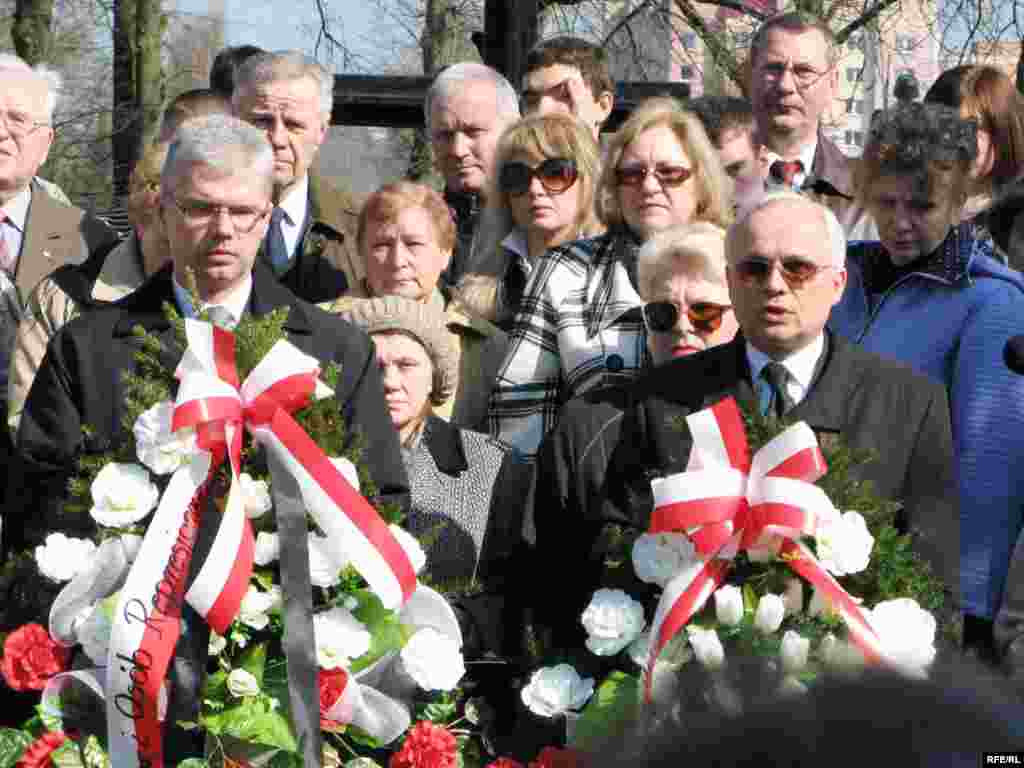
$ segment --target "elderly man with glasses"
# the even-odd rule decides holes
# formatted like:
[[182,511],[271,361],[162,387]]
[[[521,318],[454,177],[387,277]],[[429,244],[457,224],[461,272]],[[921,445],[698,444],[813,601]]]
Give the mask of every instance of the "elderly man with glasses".
[[526,531],[535,530],[535,560],[546,564],[535,614],[540,626],[550,629],[557,646],[573,648],[584,642],[579,617],[599,579],[609,525],[647,531],[653,506],[651,480],[687,469],[693,437],[680,423],[685,416],[727,398],[807,424],[820,436],[839,435],[851,449],[872,451],[879,459],[855,469],[861,478],[871,480],[877,493],[903,503],[897,522],[958,598],[959,536],[948,403],[944,388],[903,365],[860,350],[824,327],[845,286],[845,238],[838,220],[826,207],[794,193],[778,191],[767,195],[733,226],[726,239],[726,275],[740,332],[733,341],[667,362],[630,385],[615,390],[595,391],[568,403],[555,429],[543,442],[536,464],[535,490]]

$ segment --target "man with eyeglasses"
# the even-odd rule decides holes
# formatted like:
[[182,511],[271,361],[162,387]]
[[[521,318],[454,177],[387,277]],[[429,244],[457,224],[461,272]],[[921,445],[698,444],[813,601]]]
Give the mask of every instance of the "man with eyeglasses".
[[757,143],[763,148],[769,168],[769,183],[812,193],[836,213],[849,239],[877,239],[876,232],[865,210],[855,203],[849,158],[822,132],[822,120],[831,108],[838,92],[838,51],[832,32],[823,21],[801,12],[789,12],[768,18],[752,38],[750,61],[750,92],[755,118]]
[[[273,150],[260,129],[227,115],[211,115],[186,122],[176,134],[162,172],[160,214],[168,238],[171,262],[117,304],[96,308],[65,325],[52,339],[22,412],[5,509],[19,515],[4,527],[4,547],[9,552],[40,543],[47,532],[92,533],[92,520],[65,516],[60,510],[68,480],[80,454],[105,451],[125,438],[125,372],[137,370],[138,327],[150,333],[160,342],[162,362],[173,371],[182,353],[162,307],[169,302],[187,317],[203,312],[215,323],[232,328],[243,315],[264,316],[275,310],[288,309],[284,327],[289,341],[306,354],[341,367],[335,394],[352,440],[362,435],[365,462],[383,500],[405,501],[408,486],[395,431],[391,427],[372,343],[362,331],[302,300],[283,287],[257,254],[269,224],[274,164]],[[194,276],[195,295],[186,290]]]
[[531,522],[536,532],[536,561],[545,563],[544,589],[538,589],[537,623],[553,631],[557,646],[571,648],[584,642],[579,617],[598,582],[609,525],[647,531],[653,506],[650,480],[686,470],[693,438],[684,425],[686,416],[731,396],[747,406],[794,421],[805,421],[824,442],[839,436],[851,450],[871,452],[878,460],[856,467],[858,478],[872,481],[875,491],[902,504],[897,524],[912,537],[912,547],[930,563],[958,601],[959,573],[959,532],[948,403],[944,387],[899,363],[868,353],[826,330],[826,320],[845,288],[845,238],[837,219],[827,208],[796,193],[777,191],[768,194],[730,229],[726,242],[726,274],[740,333],[731,342],[665,363],[631,385],[587,394],[567,404],[538,454]]

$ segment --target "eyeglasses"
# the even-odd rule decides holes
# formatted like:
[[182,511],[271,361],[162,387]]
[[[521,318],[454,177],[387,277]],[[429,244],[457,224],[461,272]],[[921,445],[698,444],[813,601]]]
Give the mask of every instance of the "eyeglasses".
[[790,257],[780,260],[752,259],[742,260],[736,263],[733,268],[739,279],[744,283],[749,285],[755,282],[762,283],[768,279],[777,263],[783,279],[792,287],[800,287],[814,279],[821,271],[838,268],[831,265],[820,265],[807,260],[795,257]]
[[176,198],[172,198],[174,205],[188,223],[197,226],[208,225],[223,212],[227,213],[236,231],[243,233],[250,233],[260,221],[271,211],[269,206],[260,209],[247,206],[237,206],[217,205],[204,201],[190,200],[180,201]]
[[663,188],[671,188],[680,186],[692,176],[692,170],[680,165],[661,165],[654,168],[631,166],[617,168],[615,172],[617,183],[622,186],[641,186],[649,175],[654,175]]
[[[680,308],[671,301],[656,301],[646,303],[642,308],[643,319],[648,332],[663,333],[671,332],[677,325],[680,315]],[[695,331],[700,334],[709,334],[720,328],[725,313],[731,309],[731,305],[724,305],[708,302],[698,302],[686,307],[686,314]]]
[[527,164],[520,162],[505,163],[502,167],[499,176],[499,187],[504,193],[520,195],[528,191],[533,178],[537,178],[545,190],[552,194],[559,194],[569,189],[578,180],[578,169],[574,160],[561,158],[548,158],[532,170]]
[[807,87],[826,75],[829,70],[819,70],[807,64],[775,61],[761,64],[756,68],[763,79],[773,82],[781,81],[787,70],[791,70],[796,84],[801,87]]
[[45,121],[38,121],[33,119],[28,113],[20,112],[0,112],[0,120],[5,124],[7,132],[15,138],[21,138],[31,133],[41,127],[49,124]]

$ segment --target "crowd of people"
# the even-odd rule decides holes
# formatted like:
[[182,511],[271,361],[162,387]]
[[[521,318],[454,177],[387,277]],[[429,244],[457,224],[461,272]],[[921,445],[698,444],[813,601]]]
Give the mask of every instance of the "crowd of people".
[[[987,66],[965,65],[941,74],[924,99],[875,114],[861,159],[847,159],[822,129],[838,89],[838,47],[824,22],[791,12],[765,20],[751,41],[749,97],[656,98],[639,105],[614,133],[601,137],[616,98],[605,51],[575,38],[552,38],[528,53],[520,90],[483,63],[459,63],[437,74],[426,95],[423,117],[444,191],[408,181],[390,182],[360,201],[319,175],[315,160],[331,122],[334,78],[303,54],[234,47],[218,55],[209,89],[186,92],[167,105],[159,133],[133,170],[126,237],[70,204],[37,174],[52,141],[59,80],[52,71],[0,54],[0,287],[4,292],[0,365],[4,409],[3,556],[38,544],[48,532],[86,533],[94,523],[64,513],[68,481],[82,455],[104,452],[125,439],[125,372],[135,370],[136,325],[158,335],[171,368],[179,355],[162,306],[168,301],[187,317],[206,311],[226,325],[288,307],[287,338],[309,355],[341,365],[336,396],[380,496],[403,507],[407,529],[428,540],[426,577],[477,585],[457,607],[477,653],[515,658],[527,620],[562,649],[582,645],[581,611],[596,582],[609,526],[647,530],[653,506],[650,480],[687,469],[693,437],[673,424],[727,396],[800,421],[879,457],[858,470],[884,496],[900,502],[899,527],[948,588],[948,598],[964,616],[963,651],[1024,678],[1024,472],[1024,379],[1003,363],[1006,343],[1024,329],[1024,98],[1005,75]],[[183,289],[194,274],[200,306]]]

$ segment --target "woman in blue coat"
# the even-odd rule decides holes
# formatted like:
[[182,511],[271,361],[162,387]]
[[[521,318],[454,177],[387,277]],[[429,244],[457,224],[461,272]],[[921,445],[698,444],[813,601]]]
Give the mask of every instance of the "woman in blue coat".
[[976,149],[975,126],[944,106],[911,104],[878,115],[855,177],[856,192],[877,223],[880,242],[851,242],[848,251],[848,281],[844,296],[831,315],[831,327],[867,349],[902,360],[945,383],[949,393],[952,426],[959,469],[962,609],[967,616],[965,642],[991,649],[991,621],[999,605],[1011,553],[1021,526],[1024,501],[1024,378],[1009,371],[1003,363],[1003,349],[1009,337],[1024,332],[1024,278],[993,258],[992,242],[959,221]]

